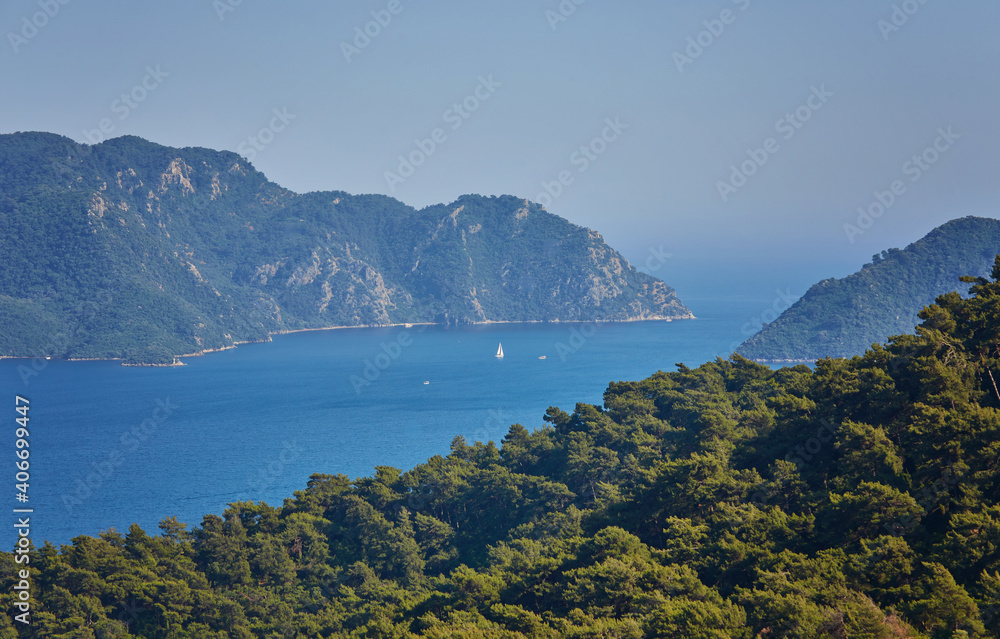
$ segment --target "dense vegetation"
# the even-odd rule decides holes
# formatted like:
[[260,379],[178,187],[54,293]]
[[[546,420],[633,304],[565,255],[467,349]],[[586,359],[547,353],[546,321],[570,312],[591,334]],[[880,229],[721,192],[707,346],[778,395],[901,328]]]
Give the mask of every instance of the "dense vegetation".
[[777,361],[814,360],[823,357],[849,357],[861,354],[872,345],[885,342],[889,336],[910,332],[918,320],[918,312],[940,295],[954,289],[955,283],[960,276],[972,274],[985,277],[990,271],[995,253],[1000,252],[1000,220],[970,217],[948,222],[902,250],[892,249],[873,256],[873,262],[846,278],[824,280],[812,286],[800,300],[737,349],[737,353],[752,359]]
[[296,194],[271,183],[237,154],[198,148],[171,149],[134,137],[121,137],[90,147],[50,133],[0,134],[0,249],[9,261],[0,272],[0,356],[50,356],[81,358],[120,358],[130,362],[169,363],[177,355],[268,339],[271,333],[295,329],[413,322],[564,321],[691,317],[671,287],[634,269],[595,232],[572,224],[527,201],[511,197],[464,196],[452,204],[416,210],[388,197],[337,192]]
[[[949,292],[923,311],[916,335],[902,335],[851,360],[825,359],[815,365],[771,370],[739,356],[608,386],[602,407],[578,403],[572,415],[550,407],[539,430],[513,425],[500,446],[454,440],[450,453],[405,472],[384,466],[363,480],[319,473],[281,507],[240,501],[191,529],[168,517],[155,537],[134,526],[124,535],[112,531],[58,548],[47,544],[30,555],[34,578],[33,624],[29,629],[0,616],[0,638],[41,637],[45,639],[411,637],[741,637],[876,638],[909,637],[1000,637],[1000,394],[994,381],[1000,370],[1000,255],[989,280],[969,278],[972,298]],[[0,607],[9,612],[13,600],[13,554],[2,554]]]

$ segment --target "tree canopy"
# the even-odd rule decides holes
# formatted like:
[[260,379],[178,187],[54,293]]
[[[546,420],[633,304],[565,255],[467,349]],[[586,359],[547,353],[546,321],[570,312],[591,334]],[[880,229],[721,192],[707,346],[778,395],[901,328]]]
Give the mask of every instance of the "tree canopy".
[[[970,297],[949,292],[922,311],[916,333],[893,338],[859,356],[773,370],[737,356],[608,386],[602,406],[578,404],[571,413],[551,407],[536,430],[514,424],[500,445],[454,439],[449,452],[407,471],[380,466],[370,478],[317,474],[281,506],[239,501],[191,528],[168,517],[153,536],[138,527],[78,538],[59,549],[48,543],[30,554],[34,581],[33,624],[28,628],[0,615],[0,637],[251,639],[343,637],[635,638],[670,637],[948,638],[1000,636],[1000,298],[1000,255],[990,278],[969,278]],[[14,555],[1,554],[2,608],[12,610]]]

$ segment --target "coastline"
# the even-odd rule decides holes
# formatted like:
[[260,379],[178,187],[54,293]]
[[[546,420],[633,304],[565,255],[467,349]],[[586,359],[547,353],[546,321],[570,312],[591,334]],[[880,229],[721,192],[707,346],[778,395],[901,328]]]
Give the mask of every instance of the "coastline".
[[[56,360],[73,362],[92,361],[117,361],[122,366],[141,368],[168,368],[186,366],[181,358],[200,357],[213,353],[236,349],[240,345],[270,343],[274,336],[308,332],[353,329],[387,328],[402,327],[409,328],[417,326],[446,326],[446,324],[431,322],[409,322],[371,325],[336,326],[282,330],[268,333],[267,339],[237,341],[230,345],[206,349],[190,353],[175,355],[173,363],[127,363],[119,358],[65,358],[46,356],[0,356],[0,360],[11,359],[38,360]],[[666,322],[693,320],[698,318],[692,314],[686,316],[633,318],[605,320],[518,320],[514,321],[502,320],[489,320],[465,323],[466,326],[511,324],[599,324],[649,322],[655,321]]]

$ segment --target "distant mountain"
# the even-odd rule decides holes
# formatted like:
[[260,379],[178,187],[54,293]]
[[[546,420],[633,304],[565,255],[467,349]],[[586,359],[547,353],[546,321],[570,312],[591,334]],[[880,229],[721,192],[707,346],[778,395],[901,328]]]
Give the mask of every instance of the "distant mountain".
[[826,279],[812,286],[802,298],[735,351],[752,360],[810,360],[825,357],[848,357],[861,354],[874,343],[882,343],[891,335],[912,333],[912,326],[920,323],[917,314],[923,307],[933,303],[937,296],[955,290],[967,291],[968,286],[959,282],[959,277],[970,275],[985,277],[989,275],[996,255],[1000,253],[1000,220],[968,216],[948,222],[902,250],[891,249],[876,256],[859,271],[843,279]]
[[0,245],[7,264],[0,271],[0,355],[117,358],[136,363],[168,363],[176,356],[268,339],[271,333],[298,329],[416,322],[467,323],[502,321],[616,321],[692,318],[670,286],[633,268],[594,231],[574,225],[534,204],[514,197],[464,196],[454,203],[417,210],[386,196],[333,192],[295,193],[270,182],[239,155],[200,148],[171,149],[134,137],[121,137],[90,147],[46,132],[0,135]]

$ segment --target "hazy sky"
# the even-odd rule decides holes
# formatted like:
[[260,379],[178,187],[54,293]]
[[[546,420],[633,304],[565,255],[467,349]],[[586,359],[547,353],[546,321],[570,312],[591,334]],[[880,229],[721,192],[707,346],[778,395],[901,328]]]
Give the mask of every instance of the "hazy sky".
[[[835,2],[736,0],[669,2],[646,0],[361,0],[269,2],[262,0],[174,0],[165,3],[112,0],[6,0],[0,8],[4,41],[0,55],[0,131],[54,131],[81,142],[130,133],[171,146],[202,146],[243,152],[274,181],[297,192],[340,189],[355,193],[385,193],[418,207],[472,193],[511,194],[543,201],[551,212],[597,230],[639,268],[658,250],[672,257],[648,263],[684,297],[706,296],[708,286],[763,295],[779,287],[800,294],[816,279],[852,273],[880,249],[905,246],[954,216],[1000,214],[996,151],[1000,146],[1000,45],[997,0],[839,0]],[[858,207],[873,206],[878,217],[858,221]],[[400,155],[420,165],[400,167]]]

